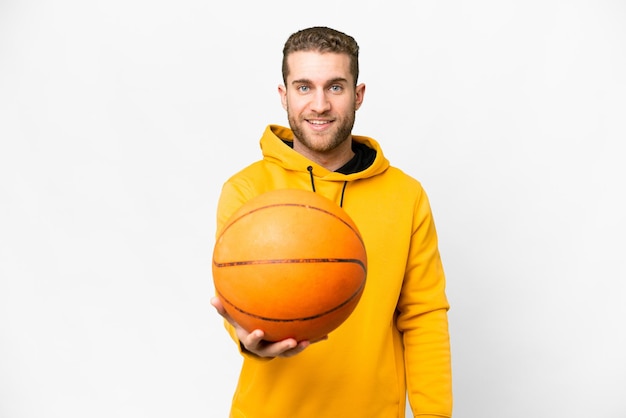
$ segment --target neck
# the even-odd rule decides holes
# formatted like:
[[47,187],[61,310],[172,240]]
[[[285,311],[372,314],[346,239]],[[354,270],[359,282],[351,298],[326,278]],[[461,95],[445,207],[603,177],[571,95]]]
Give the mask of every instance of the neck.
[[296,140],[294,140],[293,149],[310,160],[330,171],[335,171],[352,159],[355,154],[352,150],[352,141],[350,139],[345,141],[338,147],[329,151],[323,152],[312,150]]

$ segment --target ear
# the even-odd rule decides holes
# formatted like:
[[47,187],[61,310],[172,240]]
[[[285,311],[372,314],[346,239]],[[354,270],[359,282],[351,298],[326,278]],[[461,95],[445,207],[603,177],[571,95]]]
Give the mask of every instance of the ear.
[[282,107],[286,110],[287,110],[287,88],[283,85],[279,85],[278,88],[278,92],[280,96],[281,100]]
[[364,99],[365,89],[366,85],[362,83],[362,84],[357,85],[355,89],[355,110],[359,109]]

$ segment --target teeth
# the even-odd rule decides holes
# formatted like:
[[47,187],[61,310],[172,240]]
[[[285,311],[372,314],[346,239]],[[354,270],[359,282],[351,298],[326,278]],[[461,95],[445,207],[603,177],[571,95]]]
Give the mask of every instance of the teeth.
[[319,125],[326,124],[327,122],[328,121],[324,121],[310,120],[312,121],[308,121],[312,124]]

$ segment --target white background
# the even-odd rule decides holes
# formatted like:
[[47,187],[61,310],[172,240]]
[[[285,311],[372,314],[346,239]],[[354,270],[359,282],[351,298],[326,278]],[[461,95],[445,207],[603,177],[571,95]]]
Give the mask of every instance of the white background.
[[431,199],[448,275],[456,418],[577,417],[626,418],[626,262],[625,251],[626,5],[623,1],[402,1],[238,2],[118,0],[0,0],[0,418],[226,417],[239,366],[238,355],[208,301],[212,293],[210,266],[218,192],[225,177],[261,156],[257,143],[267,123],[287,124],[277,93],[282,45],[290,33],[309,25],[329,25],[353,35],[361,45],[362,82],[368,84],[364,104],[357,114],[355,133],[377,138],[392,163],[422,181]]

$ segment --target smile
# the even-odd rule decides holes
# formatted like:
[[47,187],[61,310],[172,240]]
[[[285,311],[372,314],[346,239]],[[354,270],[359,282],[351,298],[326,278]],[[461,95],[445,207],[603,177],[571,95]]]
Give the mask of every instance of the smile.
[[306,121],[310,124],[316,126],[322,127],[328,125],[334,121],[330,120],[311,120],[307,119]]

